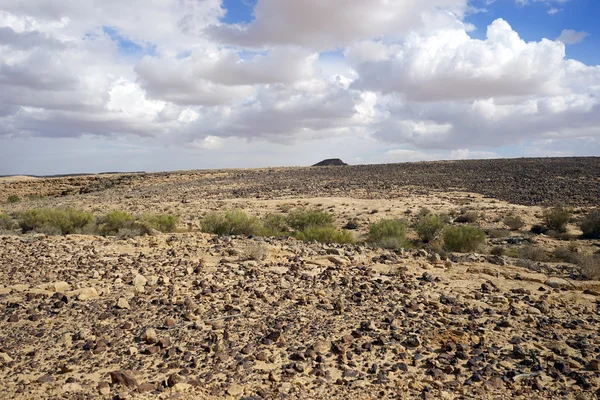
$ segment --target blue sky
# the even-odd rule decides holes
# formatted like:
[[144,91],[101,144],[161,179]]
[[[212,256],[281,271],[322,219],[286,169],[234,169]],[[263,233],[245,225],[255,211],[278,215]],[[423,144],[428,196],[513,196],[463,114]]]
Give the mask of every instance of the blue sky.
[[[46,0],[5,0],[0,3],[0,175],[27,173],[39,175],[85,171],[146,170],[311,165],[323,158],[341,158],[351,164],[474,158],[600,155],[600,23],[600,0],[472,0],[467,7],[464,0],[181,0],[102,2],[91,0],[53,2],[53,7],[45,7]],[[494,34],[484,42],[488,28]],[[261,13],[253,13],[259,1]]]

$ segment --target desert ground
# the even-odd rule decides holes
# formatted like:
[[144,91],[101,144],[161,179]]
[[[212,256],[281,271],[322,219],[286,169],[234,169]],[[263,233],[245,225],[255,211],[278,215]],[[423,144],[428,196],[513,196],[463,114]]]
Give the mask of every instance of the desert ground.
[[[126,237],[91,234],[49,235],[37,232],[3,231],[0,237],[0,399],[213,399],[413,399],[590,399],[600,397],[600,280],[584,273],[583,264],[556,256],[562,250],[597,261],[600,239],[582,237],[578,222],[600,205],[600,157],[576,158],[458,161],[361,166],[183,171],[163,173],[111,174],[52,178],[0,177],[0,212],[16,218],[25,210],[68,207],[102,215],[118,209],[132,214],[167,213],[180,217],[175,232]],[[286,214],[296,209],[319,209],[331,214],[338,230],[353,220],[355,244],[305,242],[290,236],[266,237],[251,235],[219,236],[201,231],[205,213],[241,210],[259,218],[269,213]],[[486,232],[485,244],[476,251],[463,253],[418,244],[414,231],[408,230],[409,247],[387,250],[363,241],[372,225],[384,219],[403,219],[412,227],[426,207],[431,213],[452,216],[449,225],[469,225]],[[569,208],[570,219],[562,235],[531,233],[531,227],[543,223],[544,212],[555,205]],[[518,215],[525,225],[509,231],[505,216]],[[478,218],[460,224],[457,217],[470,212]],[[544,257],[527,257],[533,247]],[[8,196],[18,196],[19,201],[7,203]]]

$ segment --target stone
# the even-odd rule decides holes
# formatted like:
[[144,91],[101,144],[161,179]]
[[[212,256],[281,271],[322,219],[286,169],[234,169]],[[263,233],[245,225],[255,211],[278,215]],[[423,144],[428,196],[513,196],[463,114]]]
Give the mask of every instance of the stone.
[[52,375],[48,374],[44,374],[35,380],[39,383],[50,383],[55,381],[55,379]]
[[103,396],[107,396],[110,395],[111,389],[110,390],[110,385],[109,383],[105,381],[102,381],[98,383],[97,388],[98,392]]
[[66,292],[71,290],[71,286],[66,282],[60,281],[52,284],[51,285],[51,289],[58,293],[66,293]]
[[117,304],[117,308],[122,309],[129,309],[131,308],[126,298],[122,297],[118,299]]
[[157,388],[156,387],[154,384],[146,382],[141,384],[137,387],[137,391],[140,393],[144,393],[153,391]]
[[142,336],[142,341],[143,339],[146,343],[151,344],[157,343],[158,339],[157,338],[157,334],[155,330],[151,328],[147,328]]
[[556,289],[568,289],[573,287],[573,285],[568,281],[562,278],[554,277],[550,277],[545,283],[546,285]]
[[7,364],[13,361],[15,361],[7,354],[2,352],[1,354],[0,352],[0,361],[2,361],[2,363]]
[[240,385],[236,384],[233,384],[228,387],[227,392],[229,395],[237,397],[244,393],[244,387]]
[[148,282],[147,278],[146,278],[142,275],[137,275],[132,281],[132,285],[136,287],[142,286],[142,287],[146,285]]
[[85,301],[99,298],[99,294],[95,288],[92,287],[88,288],[80,289],[77,298],[81,301]]
[[137,387],[139,383],[133,371],[127,370],[117,370],[119,371],[114,371],[110,373],[111,379],[113,384],[117,384],[132,388]]
[[83,388],[78,383],[72,382],[71,382],[64,384],[62,387],[62,391],[67,393],[72,392],[78,392],[83,390]]

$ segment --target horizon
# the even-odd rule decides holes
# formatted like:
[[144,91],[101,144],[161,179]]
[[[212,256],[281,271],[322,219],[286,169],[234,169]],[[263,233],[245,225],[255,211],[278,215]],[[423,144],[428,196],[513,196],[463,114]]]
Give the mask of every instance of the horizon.
[[169,171],[306,166],[333,156],[353,165],[496,158],[593,157],[600,156],[600,29],[594,17],[600,13],[600,3],[593,0],[434,0],[420,4],[410,0],[303,1],[284,0],[118,1],[83,0],[75,3],[46,0],[6,0],[0,7],[0,175],[50,176],[109,171]]
[[[21,173],[4,175],[0,173],[0,178],[20,177],[19,176],[35,178],[56,178],[82,176],[104,175],[143,174],[150,174],[196,172],[230,170],[257,170],[270,169],[323,168],[323,166],[317,166],[313,164],[311,165],[268,165],[252,167],[239,167],[205,168],[170,170],[124,171],[77,172],[70,172],[44,175],[40,175]],[[351,164],[332,166],[325,166],[325,168],[337,167],[385,166],[401,164],[459,162],[498,161],[525,160],[534,160],[547,159],[552,160],[561,159],[584,158],[600,158],[600,156],[541,156],[537,157],[519,157],[497,158],[446,159],[415,161],[409,161],[378,163]],[[338,158],[329,158],[320,161],[332,160]]]

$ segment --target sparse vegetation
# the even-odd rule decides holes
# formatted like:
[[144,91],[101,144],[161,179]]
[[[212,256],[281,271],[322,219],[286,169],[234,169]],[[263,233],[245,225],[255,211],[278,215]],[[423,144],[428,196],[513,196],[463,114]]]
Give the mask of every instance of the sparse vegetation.
[[8,196],[7,201],[10,205],[11,204],[17,203],[21,201],[21,198],[17,195],[10,195],[11,196]]
[[274,213],[270,213],[265,215],[262,219],[262,225],[260,228],[260,236],[265,236],[272,237],[283,236],[289,233],[289,227],[286,219],[284,215]]
[[583,276],[584,276],[588,279],[596,280],[600,280],[600,255],[587,255],[580,257],[578,263],[581,268],[581,272]]
[[19,221],[20,226],[23,232],[35,231],[36,232],[50,234],[61,234],[88,233],[94,230],[94,216],[90,213],[73,209],[32,209],[24,212],[20,214]]
[[491,255],[500,256],[504,255],[506,250],[505,249],[504,247],[500,246],[494,246],[490,251],[490,253]]
[[579,226],[583,233],[584,238],[600,238],[600,209],[596,209],[585,216],[580,223]]
[[287,218],[287,221],[290,227],[297,231],[302,231],[308,228],[321,227],[325,227],[330,226],[333,222],[333,218],[331,214],[327,212],[316,210],[296,210],[290,213]]
[[534,261],[539,262],[545,262],[549,260],[548,253],[542,248],[535,246],[525,246],[519,250],[519,258],[526,260]]
[[512,214],[510,215],[509,215],[504,218],[504,222],[511,230],[516,231],[520,230],[525,224],[522,218],[516,215]]
[[255,235],[259,233],[261,227],[258,218],[251,216],[240,210],[229,211],[224,214],[215,212],[210,212],[201,220],[201,227],[203,232],[219,235]]
[[[113,211],[98,219],[98,230],[101,235],[110,236],[117,236],[121,231],[121,235],[129,236],[136,232],[142,233],[140,228],[135,226],[136,220],[134,216],[126,212],[120,211]],[[124,235],[126,231],[128,235]]]
[[369,229],[368,240],[372,244],[381,248],[390,249],[395,249],[407,247],[408,243],[406,237],[407,229],[407,225],[405,221],[394,219],[385,219],[371,225]]
[[332,226],[313,226],[295,233],[294,236],[298,239],[304,241],[316,241],[322,243],[337,243],[341,244],[354,243],[355,239],[351,233],[345,230],[339,231]]
[[434,214],[428,213],[421,214],[420,212],[421,217],[415,225],[415,230],[418,236],[423,243],[428,243],[438,238],[441,234],[443,230],[446,225],[446,221],[440,216]]
[[169,233],[174,231],[177,225],[178,221],[178,217],[174,215],[168,214],[146,214],[140,219],[140,223],[145,226],[165,233]]
[[444,231],[444,246],[447,251],[458,252],[470,252],[478,250],[485,242],[485,233],[477,228],[469,226],[449,226]]
[[563,207],[554,207],[554,208],[546,210],[543,215],[545,225],[549,230],[558,232],[562,233],[566,232],[566,226],[569,221],[570,217],[570,211]]
[[10,231],[16,228],[16,226],[15,222],[10,215],[2,213],[0,213],[0,231]]
[[455,218],[455,222],[458,223],[472,223],[476,222],[479,218],[479,213],[476,211],[466,211],[459,216]]

